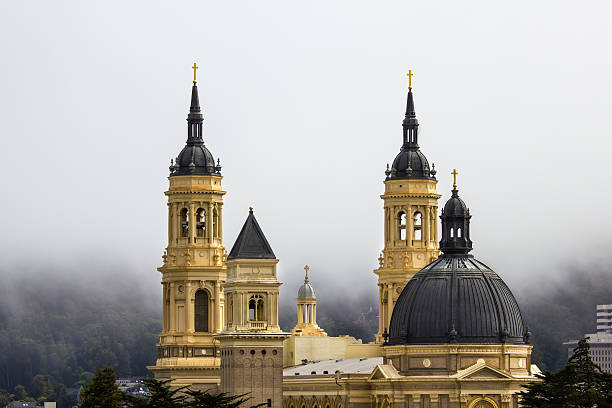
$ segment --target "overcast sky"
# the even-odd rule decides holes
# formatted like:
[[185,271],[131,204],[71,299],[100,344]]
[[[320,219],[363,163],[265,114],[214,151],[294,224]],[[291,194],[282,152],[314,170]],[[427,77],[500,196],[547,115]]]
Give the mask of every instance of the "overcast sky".
[[0,223],[1,265],[47,264],[74,266],[87,275],[89,262],[125,263],[148,284],[158,285],[161,256],[166,243],[166,197],[168,165],[184,146],[193,62],[197,61],[206,146],[224,167],[224,242],[229,252],[251,205],[278,258],[282,290],[291,297],[303,275],[303,264],[310,264],[313,283],[326,281],[333,288],[367,287],[376,294],[374,270],[382,245],[383,171],[400,149],[408,70],[412,68],[416,111],[421,125],[420,148],[437,167],[441,207],[450,195],[452,168],[458,168],[460,194],[472,210],[473,254],[493,267],[509,283],[519,283],[575,263],[584,263],[608,253],[611,235],[612,126],[610,116],[612,86],[611,3],[602,1],[425,2],[321,1],[284,1],[165,2],[137,1],[5,1],[0,3],[0,132],[2,140]]

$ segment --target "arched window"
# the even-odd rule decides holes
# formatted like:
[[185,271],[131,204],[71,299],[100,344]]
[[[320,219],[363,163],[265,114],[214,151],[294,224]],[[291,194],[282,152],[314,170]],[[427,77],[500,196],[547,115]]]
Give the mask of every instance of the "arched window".
[[264,307],[264,303],[263,299],[261,295],[252,295],[249,301],[249,321],[261,321],[265,320]]
[[188,237],[189,228],[189,224],[188,209],[186,208],[182,208],[180,212],[180,233],[181,237]]
[[196,236],[199,237],[205,237],[206,227],[206,213],[204,209],[202,208],[198,208],[196,212]]
[[208,318],[209,298],[208,294],[205,290],[199,289],[195,295],[195,302],[194,306],[195,310],[195,320],[194,324],[196,332],[209,332],[208,323]]
[[461,228],[458,228],[457,231],[457,237],[460,238],[462,237],[462,233]]
[[413,216],[414,234],[414,240],[421,240],[422,238],[422,215],[419,211],[415,212]]
[[450,238],[454,238],[454,229],[455,228],[451,227],[449,233],[450,231]]
[[397,216],[398,236],[400,240],[405,240],[406,238],[406,216],[405,212],[401,211],[402,212],[399,212]]

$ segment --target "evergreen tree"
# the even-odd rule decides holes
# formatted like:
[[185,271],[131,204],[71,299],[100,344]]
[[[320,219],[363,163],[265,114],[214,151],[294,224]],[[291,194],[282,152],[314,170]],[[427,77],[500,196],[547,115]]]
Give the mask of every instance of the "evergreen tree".
[[170,384],[171,380],[159,380],[151,378],[148,378],[143,381],[143,384],[148,390],[149,395],[145,398],[129,396],[127,398],[127,406],[134,408],[144,408],[148,407],[153,408],[180,408],[187,407],[186,402],[185,390],[187,389],[187,386],[175,388],[172,388]]
[[525,386],[526,390],[519,393],[522,400],[520,405],[527,408],[556,408],[560,407],[567,408],[612,408],[612,375],[603,372],[599,366],[593,363],[589,355],[589,349],[588,338],[580,340],[566,366],[556,373],[546,371],[537,377],[542,381],[533,382]]
[[97,371],[90,384],[84,387],[79,404],[80,408],[123,408],[124,394],[120,391],[115,383],[116,379],[115,373],[111,367],[107,367]]
[[[232,396],[225,393],[215,394],[211,394],[207,391],[193,390],[187,390],[186,393],[190,398],[188,405],[191,408],[240,408],[251,398],[245,398],[246,394]],[[266,402],[261,404],[251,406],[250,408],[256,408],[266,406]]]

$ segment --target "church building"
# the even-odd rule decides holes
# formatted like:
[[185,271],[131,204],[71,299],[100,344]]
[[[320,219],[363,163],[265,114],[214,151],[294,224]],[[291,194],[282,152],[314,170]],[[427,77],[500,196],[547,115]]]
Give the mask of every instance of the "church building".
[[289,332],[282,331],[278,319],[278,299],[281,283],[277,278],[277,258],[251,208],[242,229],[228,256],[223,245],[222,212],[224,191],[221,186],[221,167],[205,145],[194,66],[194,74],[186,144],[170,168],[168,196],[168,241],[162,264],[163,321],[156,364],[148,368],[160,379],[171,379],[174,386],[189,385],[214,392],[251,395],[251,403],[282,408],[519,408],[518,393],[523,385],[536,379],[537,367],[531,364],[530,334],[513,294],[497,273],[471,255],[470,210],[459,194],[455,171],[452,191],[439,216],[436,171],[420,149],[411,74],[400,151],[385,172],[383,203],[384,246],[377,267],[379,302],[379,329],[374,343],[366,344],[349,336],[329,337],[317,323],[317,297],[306,266],[304,282],[297,290],[297,325]]

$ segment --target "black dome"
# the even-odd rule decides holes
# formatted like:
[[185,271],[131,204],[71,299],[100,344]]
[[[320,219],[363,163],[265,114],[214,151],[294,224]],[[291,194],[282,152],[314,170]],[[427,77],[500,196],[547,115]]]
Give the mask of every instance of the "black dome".
[[213,157],[209,150],[205,147],[203,143],[190,145],[188,141],[188,143],[179,154],[175,163],[176,169],[172,174],[172,176],[193,174],[203,175],[218,174],[216,170],[215,162]]
[[495,343],[528,344],[529,336],[518,305],[511,291],[499,276],[487,266],[470,255],[444,255],[420,271],[409,281],[399,297],[393,311],[389,332],[389,344],[398,344]]
[[430,167],[428,161],[423,153],[419,149],[405,148],[403,146],[399,153],[394,160],[392,166],[390,179],[435,179],[431,173]]
[[195,81],[192,89],[191,104],[189,113],[187,118],[188,124],[188,136],[186,145],[179,154],[175,161],[170,165],[170,176],[191,175],[220,175],[221,167],[218,160],[216,165],[215,161],[210,151],[205,147],[203,139],[203,116],[201,112],[197,87]]
[[403,130],[403,144],[398,155],[394,159],[391,169],[387,168],[386,172],[387,180],[402,179],[426,179],[435,180],[435,169],[430,167],[428,161],[425,156],[420,150],[418,143],[418,129],[419,125],[414,108],[413,94],[411,88],[409,88],[405,117],[402,124]]

